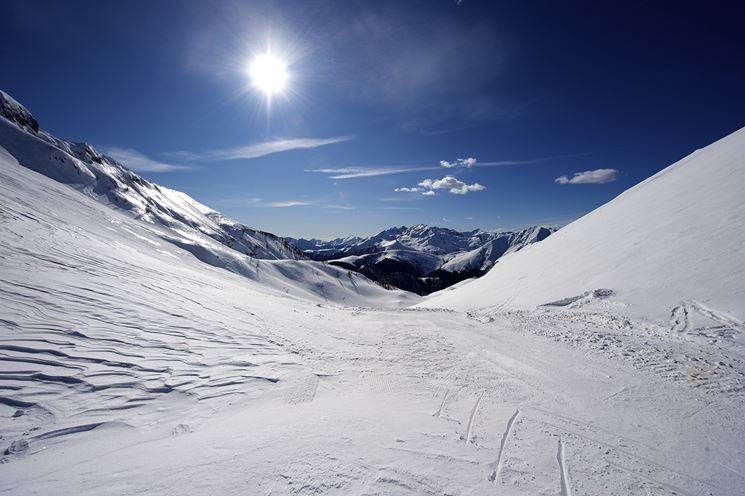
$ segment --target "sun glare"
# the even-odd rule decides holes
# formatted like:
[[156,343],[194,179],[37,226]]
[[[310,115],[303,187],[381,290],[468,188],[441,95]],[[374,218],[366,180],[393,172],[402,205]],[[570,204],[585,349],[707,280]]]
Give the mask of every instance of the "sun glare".
[[249,74],[252,80],[252,85],[268,96],[280,92],[285,88],[288,78],[287,68],[285,63],[276,57],[267,53],[268,54],[257,56],[251,63],[249,69]]

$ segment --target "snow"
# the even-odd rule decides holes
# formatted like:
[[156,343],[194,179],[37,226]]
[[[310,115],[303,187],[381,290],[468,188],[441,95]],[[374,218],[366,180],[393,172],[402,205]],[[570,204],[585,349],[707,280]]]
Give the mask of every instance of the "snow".
[[[47,163],[16,142],[16,135],[1,134],[0,163],[0,462],[0,493],[17,495],[248,494],[336,495],[457,494],[571,494],[741,495],[745,471],[745,371],[740,308],[726,305],[724,294],[741,295],[742,279],[698,280],[698,263],[718,277],[741,269],[741,252],[721,253],[735,244],[744,223],[731,223],[726,237],[718,229],[743,212],[730,194],[743,177],[729,159],[742,162],[742,132],[701,153],[711,165],[699,187],[718,199],[673,195],[700,174],[689,171],[680,179],[677,168],[639,187],[669,201],[698,203],[717,228],[702,226],[694,212],[678,215],[679,204],[663,208],[680,231],[679,244],[656,243],[653,253],[615,210],[651,206],[641,192],[625,205],[622,197],[592,215],[604,217],[583,230],[574,225],[499,261],[494,271],[479,280],[460,283],[442,294],[494,303],[503,290],[490,278],[505,264],[539,263],[533,254],[559,237],[587,236],[572,248],[586,250],[607,242],[598,235],[609,235],[615,221],[637,249],[626,256],[657,263],[659,251],[674,257],[702,289],[691,292],[677,314],[678,328],[635,315],[636,295],[618,278],[592,282],[588,289],[573,279],[537,299],[551,306],[460,311],[411,307],[418,299],[408,294],[383,290],[366,279],[317,262],[302,260],[260,260],[241,253],[184,223],[167,226],[112,205],[88,189],[35,172]],[[556,278],[537,265],[523,266],[526,285],[534,284],[530,269]],[[675,301],[678,289],[672,283],[663,289]],[[729,324],[706,324],[707,320],[730,319]],[[714,233],[722,247],[702,237]],[[644,220],[662,215],[646,210]]]
[[604,288],[614,290],[610,300],[626,306],[626,314],[665,324],[679,308],[693,308],[701,317],[708,313],[717,325],[727,322],[741,323],[745,318],[745,152],[745,128],[683,159],[622,194],[612,201],[562,229],[540,243],[531,245],[516,253],[502,258],[487,275],[460,290],[433,294],[422,306],[461,309],[488,307],[527,309]]

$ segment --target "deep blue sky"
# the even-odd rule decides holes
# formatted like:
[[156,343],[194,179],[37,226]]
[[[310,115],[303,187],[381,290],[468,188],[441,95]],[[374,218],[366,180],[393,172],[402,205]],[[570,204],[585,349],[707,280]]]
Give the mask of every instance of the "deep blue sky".
[[[251,226],[284,235],[325,237],[373,233],[390,226],[426,223],[462,229],[520,227],[537,223],[565,223],[612,199],[615,195],[687,154],[745,125],[745,30],[736,3],[602,2],[442,1],[278,1],[274,2],[64,1],[0,0],[0,87],[30,108],[45,129],[67,139],[86,141],[131,160],[126,163],[158,183],[187,192],[200,201]],[[270,111],[263,96],[251,88],[246,68],[254,53],[264,52],[268,43],[289,63],[289,90],[273,99]],[[393,191],[451,175],[463,184],[486,187],[463,195],[419,186],[416,192]],[[600,184],[559,184],[554,179],[596,169],[617,169],[616,180]],[[366,173],[423,168],[403,173],[336,179],[340,174],[307,171],[352,168]],[[478,165],[445,169],[439,162],[474,157]],[[316,146],[249,158],[225,159],[299,146]],[[595,177],[613,179],[615,172],[600,172]],[[509,162],[513,165],[482,166],[490,162]]]

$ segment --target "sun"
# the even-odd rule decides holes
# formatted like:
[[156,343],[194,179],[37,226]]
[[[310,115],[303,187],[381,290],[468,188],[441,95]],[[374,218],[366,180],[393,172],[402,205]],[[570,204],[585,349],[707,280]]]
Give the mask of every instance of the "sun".
[[248,72],[252,80],[253,86],[264,93],[268,96],[282,92],[286,86],[288,78],[287,66],[285,62],[269,53],[257,56],[250,64]]

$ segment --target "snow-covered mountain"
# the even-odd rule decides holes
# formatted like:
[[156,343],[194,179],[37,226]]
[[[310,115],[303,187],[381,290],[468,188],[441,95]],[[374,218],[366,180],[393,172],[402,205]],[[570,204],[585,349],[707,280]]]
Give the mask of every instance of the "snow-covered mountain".
[[426,294],[439,290],[466,279],[483,275],[504,255],[517,251],[530,244],[543,240],[556,230],[552,227],[536,226],[519,231],[493,231],[477,230],[462,232],[451,229],[420,224],[409,227],[393,227],[368,238],[356,237],[338,238],[330,241],[284,238],[313,259],[325,261],[360,272],[377,281],[420,294]]
[[709,326],[744,330],[745,303],[745,128],[726,137],[686,157],[625,192],[610,202],[562,229],[545,241],[506,257],[486,276],[456,289],[432,295],[423,306],[461,309],[482,307],[529,308],[541,305],[580,305],[599,298],[627,306],[631,314],[659,321],[671,320],[674,327],[683,329]]
[[24,165],[55,180],[69,185],[109,203],[113,206],[129,211],[133,216],[147,222],[187,233],[201,233],[237,251],[261,259],[305,259],[302,253],[275,235],[252,229],[225,217],[181,192],[160,186],[141,177],[110,157],[99,153],[90,144],[73,142],[57,138],[40,129],[36,120],[29,111],[7,94],[0,90],[0,114],[5,118],[0,129],[0,144]]
[[[229,270],[265,284],[268,288],[308,298],[347,304],[365,304],[366,298],[373,298],[386,293],[385,289],[363,277],[339,268],[312,261],[283,239],[269,233],[252,229],[222,215],[181,192],[160,186],[143,178],[113,159],[97,152],[91,145],[59,139],[42,130],[30,112],[6,93],[0,91],[0,147],[7,151],[3,167],[10,168],[16,163],[80,192],[79,200],[93,199],[114,210],[125,212],[137,222],[126,224],[130,237],[149,239],[155,238],[187,251],[204,263]],[[409,296],[400,295],[403,301]]]

